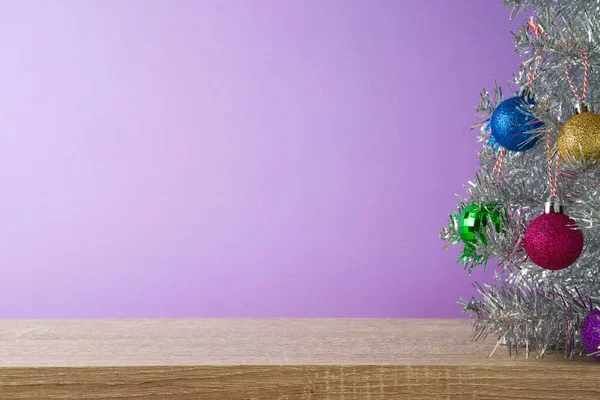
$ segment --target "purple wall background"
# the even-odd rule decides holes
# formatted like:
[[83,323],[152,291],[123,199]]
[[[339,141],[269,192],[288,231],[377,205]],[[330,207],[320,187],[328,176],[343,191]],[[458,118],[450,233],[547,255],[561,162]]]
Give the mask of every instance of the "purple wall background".
[[[469,131],[480,89],[491,86],[494,77],[506,82],[519,64],[512,47],[511,25],[501,1],[383,0],[121,1],[0,1],[0,178],[3,186],[0,213],[0,318],[107,317],[300,317],[459,317],[458,298],[470,295],[472,279],[455,262],[459,248],[444,252],[437,234],[477,166],[475,133]],[[489,279],[479,272],[474,278]]]

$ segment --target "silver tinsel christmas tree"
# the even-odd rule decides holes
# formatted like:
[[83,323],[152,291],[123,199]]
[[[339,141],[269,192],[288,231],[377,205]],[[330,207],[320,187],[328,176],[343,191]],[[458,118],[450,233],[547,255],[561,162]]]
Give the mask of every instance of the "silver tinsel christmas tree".
[[[592,308],[600,303],[600,164],[600,116],[592,112],[600,112],[598,89],[600,85],[600,0],[504,0],[512,18],[526,13],[532,17],[514,35],[516,50],[522,58],[520,69],[513,79],[515,93],[504,97],[497,84],[491,94],[484,89],[477,110],[482,120],[478,125],[478,141],[483,145],[479,155],[481,167],[473,181],[466,186],[467,194],[441,233],[442,240],[465,247],[460,261],[469,273],[475,268],[496,267],[493,284],[474,284],[479,294],[461,303],[465,312],[473,316],[476,339],[493,334],[510,349],[542,356],[550,350],[562,350],[567,358],[585,353],[581,337],[581,324]],[[566,227],[575,233],[573,238],[561,238],[554,227],[542,224],[526,232],[536,218],[551,213],[560,214],[561,210],[573,220]],[[498,107],[510,98],[518,100],[511,113]],[[576,249],[579,233],[583,234],[583,251]],[[585,114],[583,122],[570,119]]]

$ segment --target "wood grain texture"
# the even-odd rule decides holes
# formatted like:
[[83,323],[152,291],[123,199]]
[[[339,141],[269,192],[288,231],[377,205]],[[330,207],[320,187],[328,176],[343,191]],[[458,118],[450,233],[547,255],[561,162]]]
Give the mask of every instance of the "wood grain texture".
[[509,358],[505,348],[499,348],[492,358],[488,357],[496,342],[492,339],[476,343],[469,340],[471,329],[467,320],[335,319],[192,319],[176,320],[94,320],[0,321],[0,399],[324,399],[366,400],[388,399],[600,399],[600,389],[597,383],[600,364],[584,356],[574,361],[564,359],[561,353],[551,354],[543,359]]

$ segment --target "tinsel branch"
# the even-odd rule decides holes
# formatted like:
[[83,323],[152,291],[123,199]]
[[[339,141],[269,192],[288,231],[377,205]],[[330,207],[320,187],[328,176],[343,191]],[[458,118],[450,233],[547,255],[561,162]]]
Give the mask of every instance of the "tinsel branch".
[[[476,111],[482,120],[473,127],[479,129],[477,140],[483,145],[479,155],[481,168],[473,180],[465,186],[466,192],[456,213],[450,214],[448,226],[443,228],[440,236],[450,244],[458,244],[460,240],[456,218],[464,204],[498,203],[508,210],[511,216],[498,233],[494,228],[488,229],[486,243],[476,242],[461,260],[468,272],[491,259],[498,260],[493,284],[474,284],[478,296],[462,302],[463,311],[473,316],[476,340],[493,334],[511,350],[522,347],[528,357],[532,350],[540,357],[553,348],[564,351],[566,357],[573,357],[583,351],[577,330],[590,309],[600,301],[600,181],[600,170],[593,159],[584,163],[574,161],[560,170],[558,194],[570,217],[577,221],[585,236],[585,248],[577,262],[565,270],[549,272],[536,266],[528,259],[523,246],[524,231],[531,220],[542,213],[541,209],[550,192],[547,171],[547,158],[544,140],[527,152],[507,152],[503,155],[501,176],[495,172],[499,150],[490,144],[489,122],[494,109],[504,98],[499,86],[495,83],[492,95],[484,88]],[[599,111],[600,65],[600,0],[504,0],[510,11],[511,18],[533,10],[533,21],[539,28],[535,33],[525,24],[514,35],[515,50],[522,58],[522,64],[512,80],[516,91],[527,86],[533,68],[539,66],[530,90],[535,99],[534,116],[545,124],[542,130],[532,132],[538,137],[545,136],[550,141],[551,155],[555,156],[558,133],[562,124],[575,114],[576,101],[565,73],[567,67],[574,84],[581,93],[583,72],[582,51],[589,61],[587,102],[592,110]]]

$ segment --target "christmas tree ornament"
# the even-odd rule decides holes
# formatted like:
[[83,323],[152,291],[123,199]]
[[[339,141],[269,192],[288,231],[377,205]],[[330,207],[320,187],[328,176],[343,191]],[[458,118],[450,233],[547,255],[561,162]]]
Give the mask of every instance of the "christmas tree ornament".
[[536,265],[549,270],[561,270],[566,268],[573,264],[579,257],[583,249],[584,243],[584,238],[575,221],[563,213],[562,208],[558,199],[551,199],[546,204],[545,209],[545,213],[531,221],[525,232],[524,239],[524,245],[528,256]]
[[519,152],[528,150],[534,147],[537,141],[538,137],[530,131],[540,128],[544,124],[535,118],[531,113],[531,109],[534,105],[534,101],[530,96],[520,95],[502,101],[494,110],[491,119],[490,125],[492,138],[497,143],[508,150]]
[[587,316],[584,320],[581,326],[581,336],[584,347],[587,353],[594,356],[596,359],[600,359],[600,309],[594,308]]
[[588,83],[589,64],[587,52],[581,51],[583,63],[583,90],[581,95],[579,95],[569,73],[568,66],[565,64],[564,70],[571,90],[575,98],[578,102],[577,113],[563,124],[560,130],[558,138],[558,146],[561,156],[564,161],[571,161],[584,162],[592,158],[597,162],[600,155],[600,115],[590,111],[586,103]]
[[592,158],[597,162],[600,158],[600,115],[590,111],[583,105],[579,112],[564,123],[560,130],[558,138],[558,146],[561,157],[564,161],[576,161],[583,162]]
[[473,244],[479,242],[487,246],[487,240],[485,235],[486,229],[490,221],[494,224],[496,232],[500,232],[505,215],[500,205],[495,203],[489,203],[485,204],[472,204],[465,207],[460,214],[459,223],[459,235],[464,242]]

